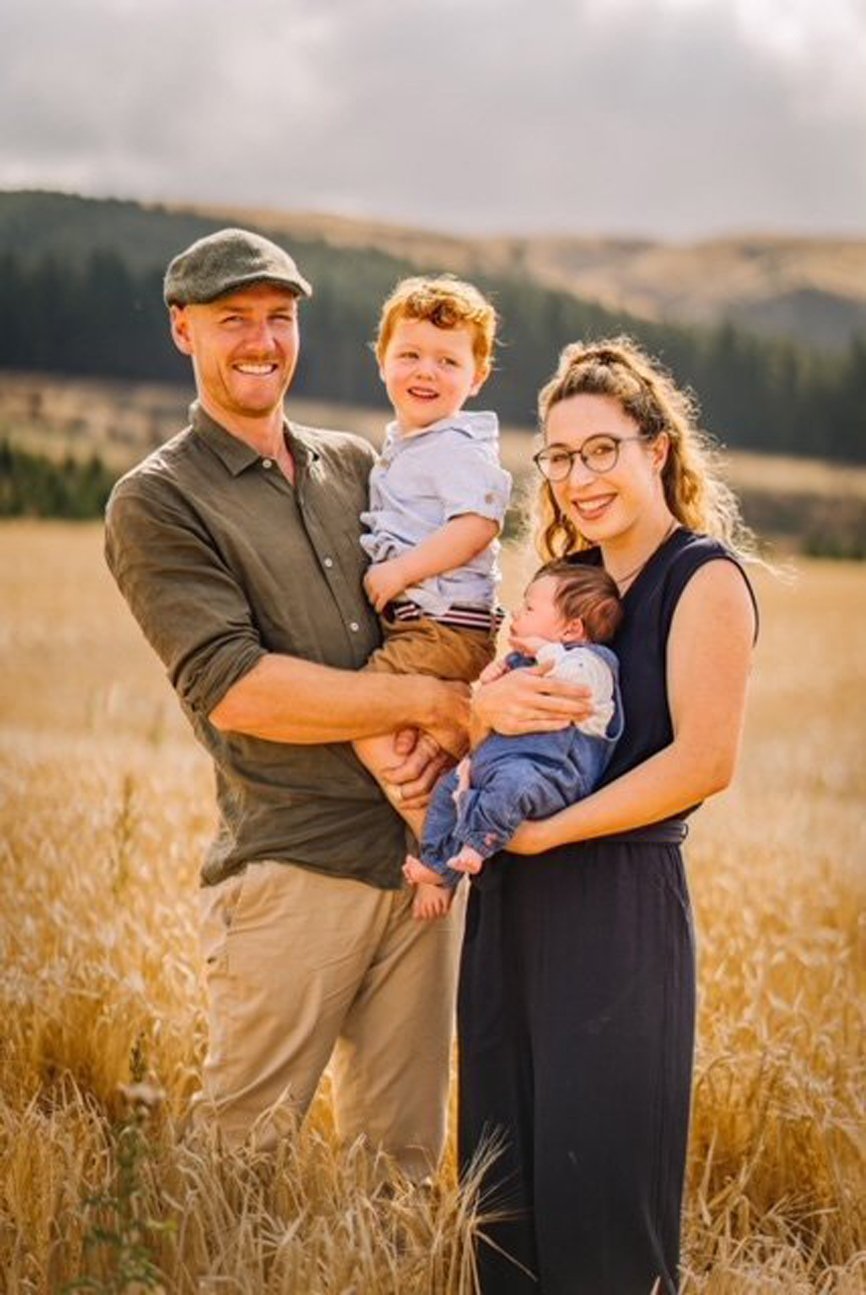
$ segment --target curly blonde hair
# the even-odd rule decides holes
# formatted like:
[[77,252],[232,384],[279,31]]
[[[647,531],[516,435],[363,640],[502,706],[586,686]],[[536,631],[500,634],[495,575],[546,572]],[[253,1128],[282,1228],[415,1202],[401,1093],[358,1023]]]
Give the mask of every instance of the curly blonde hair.
[[[754,534],[743,524],[738,501],[719,473],[717,452],[709,436],[699,428],[696,402],[691,392],[677,387],[671,375],[627,336],[569,345],[562,350],[556,372],[538,394],[539,424],[543,433],[550,411],[559,403],[581,393],[613,398],[650,441],[665,432],[670,445],[662,473],[663,492],[670,512],[683,526],[716,537],[741,557],[752,557],[755,549]],[[543,480],[535,503],[536,547],[545,561],[591,546],[571,519],[559,509],[549,482]]]

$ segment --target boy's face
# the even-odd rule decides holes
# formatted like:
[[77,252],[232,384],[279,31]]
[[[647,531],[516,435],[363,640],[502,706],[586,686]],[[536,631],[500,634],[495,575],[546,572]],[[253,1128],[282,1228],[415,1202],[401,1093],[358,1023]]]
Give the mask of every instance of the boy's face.
[[558,642],[574,642],[583,641],[585,637],[581,621],[567,621],[555,605],[557,582],[553,576],[542,576],[530,583],[525,592],[521,606],[512,614],[509,635],[510,646],[519,649],[522,642],[536,638]]
[[404,318],[396,323],[383,357],[380,372],[401,430],[409,435],[456,414],[470,396],[476,395],[489,372],[489,365],[479,365],[473,351],[473,333],[471,327],[440,328],[429,321]]

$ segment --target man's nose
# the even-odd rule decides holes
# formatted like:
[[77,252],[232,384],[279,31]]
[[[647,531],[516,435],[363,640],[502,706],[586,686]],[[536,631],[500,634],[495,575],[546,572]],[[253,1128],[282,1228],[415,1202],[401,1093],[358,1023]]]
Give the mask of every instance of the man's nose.
[[275,334],[270,320],[266,319],[250,321],[249,330],[247,336],[249,340],[262,350],[273,350],[275,343]]

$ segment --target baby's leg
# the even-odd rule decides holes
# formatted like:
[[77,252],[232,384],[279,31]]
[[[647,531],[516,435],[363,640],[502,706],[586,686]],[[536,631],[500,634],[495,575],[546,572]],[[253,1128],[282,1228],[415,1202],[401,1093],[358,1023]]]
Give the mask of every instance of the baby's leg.
[[408,825],[416,838],[420,838],[425,818],[425,810],[421,808],[408,809],[403,805],[401,788],[388,781],[388,775],[395,764],[395,755],[392,735],[381,735],[355,741],[352,745],[358,758],[377,781],[391,804]]

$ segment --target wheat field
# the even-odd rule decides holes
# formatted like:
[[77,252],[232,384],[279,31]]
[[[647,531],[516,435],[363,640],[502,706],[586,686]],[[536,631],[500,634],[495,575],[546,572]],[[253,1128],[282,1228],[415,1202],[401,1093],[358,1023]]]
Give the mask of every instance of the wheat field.
[[[472,1194],[456,1192],[453,1143],[434,1187],[416,1188],[359,1147],[335,1146],[326,1084],[305,1127],[274,1159],[224,1154],[185,1131],[183,1120],[205,1041],[193,904],[199,855],[212,827],[211,774],[187,732],[170,690],[102,567],[100,527],[18,522],[0,525],[0,886],[0,1288],[15,1295],[65,1291],[361,1295],[472,1292],[472,1236],[482,1224]],[[702,811],[692,829],[689,860],[699,939],[700,1015],[687,1207],[684,1291],[691,1295],[854,1293],[866,1290],[866,1175],[864,1171],[863,822],[864,762],[863,663],[866,658],[866,571],[859,565],[802,562],[793,582],[757,575],[763,618],[742,767],[734,788]],[[519,582],[519,559],[507,554],[508,593]]]

